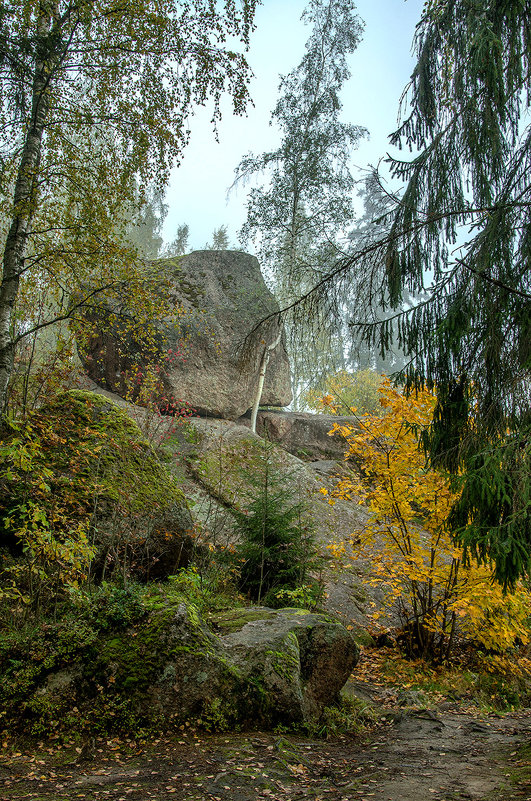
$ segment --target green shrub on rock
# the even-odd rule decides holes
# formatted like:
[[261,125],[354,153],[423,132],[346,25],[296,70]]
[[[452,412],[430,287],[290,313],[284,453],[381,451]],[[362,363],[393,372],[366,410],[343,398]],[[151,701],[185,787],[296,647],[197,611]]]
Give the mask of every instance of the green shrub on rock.
[[172,573],[189,558],[194,543],[189,538],[193,525],[183,493],[136,426],[118,406],[104,397],[86,391],[69,391],[30,415],[23,422],[7,425],[0,433],[0,579],[0,597],[15,603],[29,600],[38,604],[55,595],[61,588],[80,585],[89,575],[105,578],[119,572],[125,583],[130,575],[143,579],[160,577]]

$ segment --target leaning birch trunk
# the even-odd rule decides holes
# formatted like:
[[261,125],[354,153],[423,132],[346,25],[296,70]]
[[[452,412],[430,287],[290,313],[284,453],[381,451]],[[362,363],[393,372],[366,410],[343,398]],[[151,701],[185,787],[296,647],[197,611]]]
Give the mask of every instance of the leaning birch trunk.
[[49,36],[52,23],[52,16],[49,12],[41,14],[38,27],[38,34],[45,52],[43,56],[36,61],[32,88],[32,109],[27,131],[22,147],[20,160],[14,188],[12,218],[6,240],[2,262],[2,272],[0,286],[0,419],[5,411],[7,401],[9,384],[13,368],[15,345],[13,334],[13,316],[19,288],[20,278],[24,270],[24,261],[34,213],[39,181],[39,170],[45,125],[49,109],[48,84],[54,64],[46,50],[46,41]]
[[256,433],[256,425],[258,410],[262,394],[268,364],[272,351],[277,347],[281,340],[282,332],[280,332],[274,342],[267,346],[266,346],[260,362],[259,378],[257,387],[252,408],[251,421],[251,429],[253,433]]

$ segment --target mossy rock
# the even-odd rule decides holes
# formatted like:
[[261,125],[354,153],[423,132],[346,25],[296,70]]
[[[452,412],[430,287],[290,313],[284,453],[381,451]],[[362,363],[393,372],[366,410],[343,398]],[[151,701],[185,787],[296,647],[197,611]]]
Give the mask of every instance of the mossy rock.
[[[63,631],[63,624],[45,626],[41,635],[31,641],[26,654],[7,642],[0,649],[0,717],[14,729],[35,735],[64,730],[95,733],[132,732],[142,729],[167,729],[203,717],[206,724],[215,711],[218,722],[223,718],[228,726],[244,720],[248,710],[253,709],[253,698],[247,698],[247,691],[252,685],[242,680],[241,670],[227,659],[224,649],[202,620],[196,608],[184,596],[165,596],[165,603],[146,613],[132,625],[107,631],[97,630],[97,622],[91,625],[71,623],[67,627],[73,647],[68,651],[57,642],[57,632]],[[90,638],[84,631],[88,626]]]
[[[62,394],[30,416],[24,424],[6,431],[2,439],[6,454],[11,447],[12,456],[4,456],[9,468],[0,481],[0,542],[16,556],[20,554],[23,544],[15,534],[24,524],[23,510],[31,503],[47,520],[54,537],[60,542],[66,541],[78,526],[97,547],[91,569],[93,574],[107,574],[114,569],[125,570],[142,579],[164,577],[186,563],[193,549],[192,532],[193,524],[183,492],[134,423],[121,408],[105,397],[86,391],[71,391]],[[31,454],[23,464],[21,456]]]
[[248,623],[257,620],[267,620],[276,614],[270,609],[259,607],[243,607],[240,608],[213,613],[208,616],[209,622],[215,632],[221,635],[239,631]]
[[230,657],[240,668],[246,677],[259,679],[264,695],[262,714],[266,720],[287,723],[308,721],[318,718],[323,708],[333,704],[359,658],[359,648],[350,634],[339,622],[325,615],[312,613],[308,610],[288,608],[276,610],[259,607],[229,610],[213,618],[220,631],[220,638],[227,649]]
[[217,619],[238,622],[237,630],[214,634],[191,601],[166,586],[145,591],[142,613],[134,623],[109,630],[97,629],[97,621],[90,624],[82,618],[43,627],[30,642],[4,643],[0,646],[0,720],[19,731],[39,735],[63,729],[104,733],[175,728],[189,722],[211,729],[302,723],[318,718],[324,707],[334,702],[357,660],[359,651],[348,631],[321,615],[289,609],[281,610],[263,609],[229,610]]
[[257,494],[257,489],[263,486],[265,471],[280,477],[285,487],[293,490],[293,504],[315,491],[315,478],[309,475],[301,461],[277,446],[259,438],[246,427],[234,425],[230,427],[218,429],[213,425],[199,427],[202,435],[198,456],[191,460],[191,467],[196,477],[212,495],[228,506],[245,511]]

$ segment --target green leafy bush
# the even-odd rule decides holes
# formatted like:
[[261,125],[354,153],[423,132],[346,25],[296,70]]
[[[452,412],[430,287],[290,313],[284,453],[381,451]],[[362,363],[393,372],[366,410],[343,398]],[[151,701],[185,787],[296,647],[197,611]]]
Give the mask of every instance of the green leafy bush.
[[87,620],[94,624],[100,631],[107,631],[114,628],[124,628],[141,618],[146,612],[143,599],[144,589],[141,585],[129,582],[125,587],[108,582],[103,582],[100,586],[71,593],[70,597],[73,604]]

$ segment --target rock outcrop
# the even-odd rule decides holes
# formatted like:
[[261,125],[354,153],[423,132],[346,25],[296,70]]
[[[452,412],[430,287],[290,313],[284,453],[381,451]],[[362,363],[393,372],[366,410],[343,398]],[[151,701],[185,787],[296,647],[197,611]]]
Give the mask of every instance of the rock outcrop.
[[[192,722],[214,729],[243,725],[250,727],[297,723],[318,719],[323,707],[335,702],[359,657],[359,649],[350,633],[341,624],[326,616],[295,609],[240,608],[219,613],[208,624],[186,599],[162,596],[146,618],[132,627],[113,630],[95,640],[87,627],[86,645],[71,661],[68,668],[40,674],[31,696],[16,706],[21,722],[31,726],[37,714],[72,716],[71,710],[75,708],[77,720],[88,726],[93,720],[101,728],[110,723],[119,731],[121,723],[120,715],[139,724],[166,728]],[[9,717],[13,704],[11,699],[2,699]]]
[[[263,452],[264,442],[248,428],[249,420],[232,421],[201,418],[194,418],[175,430],[171,418],[161,418],[173,435],[166,445],[172,453],[171,466],[179,472],[180,481],[190,471],[183,484],[187,497],[193,501],[192,514],[197,524],[217,546],[231,547],[240,537],[231,509],[246,509],[263,477],[263,462],[260,456]],[[287,489],[293,488],[294,499],[308,502],[309,513],[318,540],[325,546],[334,541],[348,542],[352,536],[356,537],[365,529],[369,514],[366,506],[339,498],[332,504],[319,490],[324,487],[332,491],[340,475],[352,467],[351,463],[333,460],[306,461],[291,454],[280,445],[275,445],[270,454],[270,466],[280,473]],[[373,602],[380,606],[382,602],[382,591],[367,583],[366,577],[372,566],[363,560],[354,560],[352,570],[338,574],[336,569],[325,572],[326,597],[322,605],[327,612],[338,616],[347,624],[355,623],[357,627],[365,628],[371,623],[367,615]],[[109,392],[95,387],[91,382],[92,389],[120,406],[142,427],[145,410],[126,402]],[[323,446],[329,441],[327,417],[323,415],[308,415],[322,432]],[[344,446],[340,443],[338,449],[342,457]],[[290,417],[281,413],[278,418]]]
[[[306,461],[313,461],[327,459],[341,461],[347,448],[344,437],[337,433],[330,435],[330,431],[336,423],[357,426],[358,422],[356,417],[327,415],[281,411],[271,411],[263,410],[258,413],[257,424],[257,432],[266,439],[277,444],[286,451]],[[242,417],[238,422],[248,425],[248,417]]]
[[[194,526],[185,497],[175,478],[169,474],[136,424],[111,399],[91,392],[75,390],[61,394],[34,415],[31,425],[40,433],[39,446],[33,461],[34,470],[46,469],[48,481],[33,494],[40,512],[55,523],[52,530],[59,543],[73,538],[71,527],[77,525],[93,548],[91,576],[110,576],[119,563],[135,578],[141,580],[165,578],[188,564],[195,547],[192,535]],[[16,557],[23,547],[12,532],[17,530],[20,505],[20,484],[15,480],[4,482],[0,476],[0,542]],[[3,519],[11,519],[10,526],[3,531]]]
[[[178,327],[169,325],[160,329],[161,339],[168,343],[168,352],[174,353],[183,350],[183,358],[167,360],[165,352],[159,354],[167,396],[187,402],[200,414],[234,420],[251,408],[258,379],[259,366],[264,348],[278,337],[277,323],[272,321],[270,328],[247,356],[246,363],[242,364],[242,347],[253,328],[267,315],[278,310],[278,304],[265,284],[256,257],[236,251],[198,251],[178,259],[167,259],[156,264],[165,273],[176,305],[185,310]],[[119,348],[114,334],[101,332],[89,341],[83,360],[89,375],[99,385],[120,395],[125,395],[124,375],[134,362],[142,364],[143,357],[130,344],[121,342]],[[287,406],[291,400],[290,368],[283,341],[271,352],[262,398],[262,405]]]

